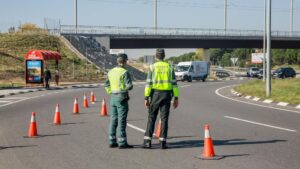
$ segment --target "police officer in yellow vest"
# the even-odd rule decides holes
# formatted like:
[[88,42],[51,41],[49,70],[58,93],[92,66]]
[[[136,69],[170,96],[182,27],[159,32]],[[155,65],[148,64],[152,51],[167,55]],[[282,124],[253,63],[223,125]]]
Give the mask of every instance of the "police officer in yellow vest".
[[[129,148],[134,148],[127,143],[126,128],[127,120],[127,116],[129,108],[128,104],[129,96],[128,91],[133,88],[131,77],[129,73],[125,68],[128,59],[126,54],[119,54],[117,59],[118,65],[114,68],[108,72],[108,78],[105,83],[105,87],[106,91],[110,96],[110,110],[111,118],[110,116],[109,137],[109,147],[112,148],[119,147],[120,149]],[[116,131],[118,127],[118,137]]]
[[151,148],[151,141],[154,129],[156,118],[160,110],[161,126],[161,131],[159,140],[161,149],[167,149],[166,142],[168,131],[168,122],[171,103],[172,98],[174,97],[173,103],[173,107],[177,109],[178,101],[179,91],[176,80],[174,69],[170,64],[164,61],[165,54],[164,49],[156,49],[156,58],[158,61],[150,66],[147,77],[146,85],[145,90],[145,106],[149,109],[148,115],[148,119],[147,128],[144,137],[144,141],[143,148]]

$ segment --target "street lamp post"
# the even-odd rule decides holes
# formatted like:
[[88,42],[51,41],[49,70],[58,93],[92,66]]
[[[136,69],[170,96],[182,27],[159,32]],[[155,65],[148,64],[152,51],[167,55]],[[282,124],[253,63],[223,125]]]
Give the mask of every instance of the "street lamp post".
[[270,64],[271,58],[271,12],[272,0],[268,0],[268,9],[267,26],[267,66],[266,64],[267,68],[266,76],[267,74],[266,85],[266,97],[270,97],[271,95],[271,62]]
[[154,0],[154,25],[155,35],[157,32],[157,0]]
[[293,9],[294,11],[293,7],[294,5],[293,0],[291,0],[291,4],[289,5],[291,5],[290,10],[290,35],[292,35],[293,29]]
[[224,30],[226,33],[227,27],[227,0],[224,0]]
[[266,79],[266,32],[267,18],[266,20],[267,16],[267,0],[265,0],[264,17],[264,29],[263,44],[263,54],[264,52],[263,57],[263,81],[267,80]]
[[74,0],[74,18],[75,30],[76,35],[77,33],[77,0]]

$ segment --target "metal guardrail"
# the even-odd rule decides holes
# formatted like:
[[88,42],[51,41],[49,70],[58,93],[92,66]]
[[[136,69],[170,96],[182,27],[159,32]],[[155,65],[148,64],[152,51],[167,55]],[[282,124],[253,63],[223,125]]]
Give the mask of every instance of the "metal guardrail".
[[[228,30],[218,29],[214,29],[180,28],[159,28],[155,29],[151,27],[127,27],[105,26],[77,26],[76,30],[74,25],[61,25],[60,29],[49,30],[50,33],[55,34],[88,34],[111,35],[131,35],[166,36],[226,36],[249,37],[262,37],[264,32],[260,30],[240,30],[232,29]],[[272,37],[285,38],[296,38],[296,39],[300,38],[300,31],[288,32],[290,31],[272,31]]]

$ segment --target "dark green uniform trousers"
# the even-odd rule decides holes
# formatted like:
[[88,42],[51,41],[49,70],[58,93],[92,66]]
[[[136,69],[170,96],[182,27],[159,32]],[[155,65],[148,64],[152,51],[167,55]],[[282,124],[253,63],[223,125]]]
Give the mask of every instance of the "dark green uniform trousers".
[[109,136],[109,142],[110,144],[117,143],[118,141],[119,146],[122,145],[127,144],[126,126],[127,120],[127,116],[129,108],[128,103],[128,99],[124,96],[121,94],[112,94],[110,98],[110,112],[111,118],[110,116]]
[[159,111],[160,111],[161,125],[161,131],[159,140],[162,141],[166,141],[167,136],[168,132],[168,123],[170,108],[172,97],[172,91],[161,91],[155,90],[152,95],[151,97],[151,101],[148,114],[148,120],[147,127],[144,138],[146,140],[151,140],[154,130],[155,126],[155,122]]

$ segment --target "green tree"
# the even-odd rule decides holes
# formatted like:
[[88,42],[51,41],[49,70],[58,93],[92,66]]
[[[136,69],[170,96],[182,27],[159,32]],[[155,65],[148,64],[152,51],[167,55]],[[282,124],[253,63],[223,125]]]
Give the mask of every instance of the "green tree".
[[144,63],[144,57],[142,56],[143,57],[139,57],[138,60],[139,62]]
[[225,53],[222,57],[221,61],[221,65],[224,66],[231,66],[231,60],[230,59],[232,55],[230,54],[232,53]]
[[195,53],[192,57],[192,60],[195,61],[203,61],[205,58],[205,52],[203,48],[198,48],[200,49],[197,49]]
[[298,50],[297,59],[296,64],[298,64],[300,68],[300,50]]
[[252,49],[249,49],[240,48],[233,50],[233,52],[232,53],[233,57],[237,57],[238,59],[238,64],[240,67],[244,67],[246,62],[246,61],[250,61],[251,59],[251,57]]
[[297,59],[298,51],[294,49],[287,49],[286,52],[285,59],[285,63],[292,64],[297,64]]
[[272,61],[273,65],[282,65],[284,64],[285,56],[285,50],[283,49],[274,49],[270,52],[272,52],[271,58],[272,56]]
[[216,48],[213,48],[209,49],[210,58],[210,62],[214,65],[218,65],[219,64],[222,57],[224,53],[223,53],[222,49]]

